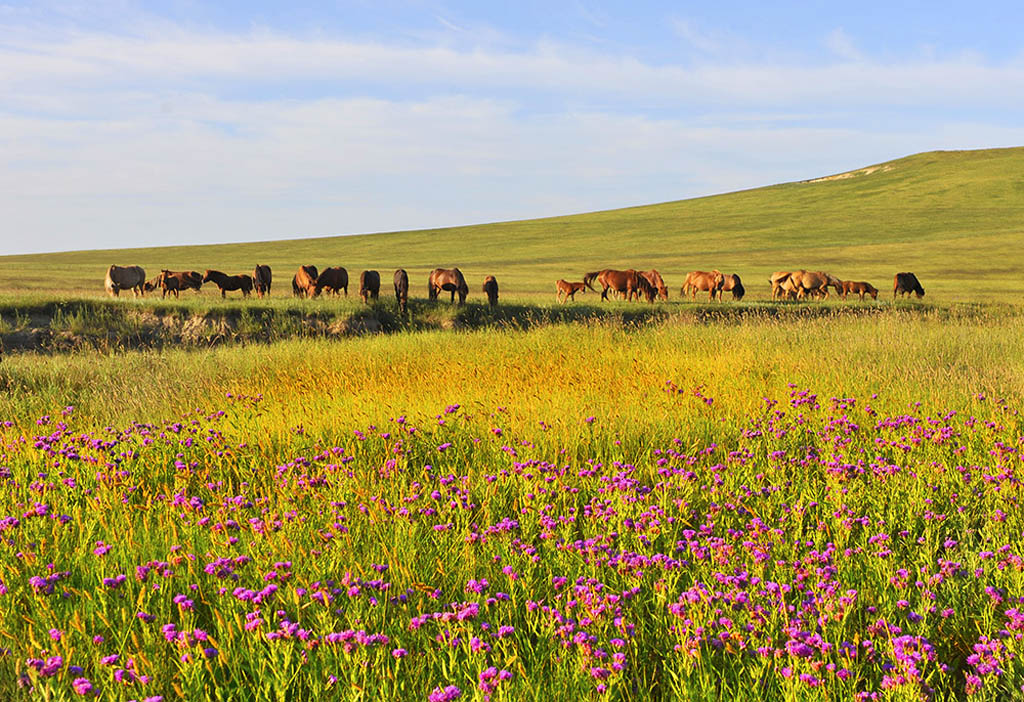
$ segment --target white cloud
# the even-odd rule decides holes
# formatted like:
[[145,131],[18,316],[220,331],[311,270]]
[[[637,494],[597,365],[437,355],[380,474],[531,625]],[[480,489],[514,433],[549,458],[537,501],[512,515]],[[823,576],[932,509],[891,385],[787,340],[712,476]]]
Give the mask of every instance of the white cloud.
[[[656,65],[549,42],[521,50],[397,44],[256,32],[236,35],[189,31],[168,25],[127,36],[82,31],[56,36],[0,23],[0,154],[0,206],[9,229],[38,248],[73,248],[252,239],[399,229],[547,215],[668,200],[838,172],[923,149],[1024,144],[1024,132],[983,120],[984,113],[1018,109],[1024,96],[1024,64],[991,64],[970,55],[885,65],[863,58],[853,61],[856,49],[841,32],[829,40],[845,60],[835,64],[702,63]],[[975,114],[954,122],[921,115],[967,105]],[[858,116],[871,111],[899,117],[863,127]],[[716,39],[696,33],[690,40],[714,52]]]

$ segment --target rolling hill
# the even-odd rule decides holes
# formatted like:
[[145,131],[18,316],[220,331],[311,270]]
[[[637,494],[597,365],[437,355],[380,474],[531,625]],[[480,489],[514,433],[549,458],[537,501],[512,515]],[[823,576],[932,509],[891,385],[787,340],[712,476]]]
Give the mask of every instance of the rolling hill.
[[932,299],[978,299],[1001,293],[1000,300],[1017,300],[1024,283],[1024,148],[923,153],[837,175],[702,198],[568,216],[431,230],[240,244],[91,251],[0,257],[0,291],[13,295],[29,291],[103,295],[102,278],[109,263],[142,265],[151,276],[161,268],[249,272],[257,262],[271,265],[275,273],[275,296],[290,295],[290,277],[299,264],[344,265],[355,277],[364,268],[380,269],[386,288],[394,267],[409,270],[415,295],[424,295],[426,272],[437,266],[460,266],[471,283],[471,299],[481,298],[479,290],[484,275],[497,275],[504,295],[553,300],[553,283],[557,278],[580,279],[584,271],[602,267],[659,268],[675,297],[686,270],[717,268],[742,275],[753,297],[767,297],[767,277],[772,270],[797,267],[828,270],[842,278],[871,281],[885,293],[896,270],[915,270]]

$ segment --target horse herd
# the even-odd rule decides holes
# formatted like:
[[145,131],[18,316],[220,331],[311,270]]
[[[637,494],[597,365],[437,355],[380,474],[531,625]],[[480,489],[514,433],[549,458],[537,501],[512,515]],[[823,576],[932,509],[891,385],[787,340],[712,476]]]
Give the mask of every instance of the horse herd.
[[[206,270],[204,275],[196,271],[164,271],[147,281],[144,269],[138,266],[109,266],[104,284],[108,294],[117,297],[121,290],[132,290],[137,297],[160,288],[163,298],[170,292],[177,298],[181,291],[191,289],[200,291],[204,283],[212,282],[219,288],[223,299],[228,291],[241,291],[244,298],[254,291],[261,298],[271,292],[273,276],[270,266],[257,264],[251,274],[228,275],[216,270]],[[292,291],[296,297],[315,298],[326,290],[328,294],[338,295],[342,291],[348,296],[349,278],[347,270],[340,266],[329,267],[319,272],[315,265],[301,265],[292,279]],[[450,292],[452,303],[458,294],[459,304],[464,304],[470,290],[464,276],[458,268],[446,269],[438,268],[431,272],[428,279],[428,296],[431,301],[437,300],[441,292]],[[359,295],[364,303],[378,299],[380,290],[380,273],[375,270],[363,270],[359,277]],[[405,269],[396,269],[393,280],[396,299],[403,314],[407,309],[409,289],[409,278]],[[482,289],[492,307],[498,303],[498,283],[494,276],[486,276]]]
[[[228,275],[217,270],[195,271],[164,271],[147,281],[142,267],[112,265],[106,270],[105,287],[109,295],[118,296],[121,290],[132,290],[137,296],[160,289],[164,298],[169,292],[177,297],[181,291],[191,289],[199,291],[205,283],[212,282],[219,288],[223,298],[230,291],[241,291],[246,298],[254,291],[261,298],[271,292],[272,272],[269,265],[256,265],[251,274]],[[628,300],[668,300],[668,289],[658,270],[604,269],[587,273],[581,282],[571,282],[561,279],[556,282],[556,300],[562,303],[575,299],[575,294],[589,289],[597,293],[595,283],[601,286],[601,300],[607,300],[609,292]],[[844,281],[826,272],[801,270],[777,271],[769,279],[773,299],[828,298],[830,286],[844,299],[851,293],[857,294],[862,302],[867,294],[877,300],[878,290],[869,283],[861,281]],[[348,296],[349,276],[345,267],[337,266],[319,270],[313,265],[302,265],[292,278],[292,291],[296,297],[315,298],[325,291],[336,296],[341,292]],[[740,301],[746,293],[739,275],[716,271],[691,271],[685,278],[680,294],[695,300],[698,292],[707,292],[709,301],[722,301],[723,292],[731,292],[734,300]],[[428,298],[435,302],[442,292],[450,292],[453,304],[457,295],[462,305],[470,291],[465,277],[458,268],[436,268],[428,276]],[[379,299],[380,275],[377,270],[363,270],[359,277],[359,295],[363,302]],[[893,297],[911,293],[921,298],[925,291],[913,273],[901,272],[894,276]],[[393,273],[394,294],[403,315],[408,305],[409,279],[407,272],[400,268]],[[498,303],[498,283],[494,276],[486,276],[482,289],[492,307]]]

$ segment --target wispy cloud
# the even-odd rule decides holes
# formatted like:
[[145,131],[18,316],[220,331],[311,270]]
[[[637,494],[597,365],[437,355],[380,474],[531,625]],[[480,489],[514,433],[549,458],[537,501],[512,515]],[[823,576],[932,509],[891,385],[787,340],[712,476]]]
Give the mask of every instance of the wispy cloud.
[[[266,30],[231,33],[144,22],[124,31],[49,30],[0,15],[0,204],[9,224],[39,248],[155,244],[177,241],[241,240],[421,227],[554,214],[674,199],[845,170],[917,150],[1024,143],[1024,131],[989,119],[992,114],[1016,112],[1024,99],[1024,62],[989,63],[976,56],[928,57],[887,65],[860,54],[842,32],[827,39],[838,60],[823,63],[717,60],[731,39],[693,30],[688,41],[705,54],[700,61],[654,63],[548,40],[515,49],[501,41],[455,47],[442,41],[390,42],[327,36],[303,36]],[[900,115],[866,124],[863,115]]]

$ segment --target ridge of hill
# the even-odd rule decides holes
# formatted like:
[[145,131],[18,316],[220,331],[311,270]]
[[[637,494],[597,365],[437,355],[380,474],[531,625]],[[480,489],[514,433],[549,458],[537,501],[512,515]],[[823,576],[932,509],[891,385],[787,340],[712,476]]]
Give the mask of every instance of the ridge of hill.
[[408,269],[415,295],[422,295],[427,272],[437,266],[460,266],[477,296],[484,275],[496,275],[505,295],[552,295],[557,278],[579,279],[585,271],[603,267],[659,268],[675,298],[686,270],[716,268],[741,274],[755,297],[766,297],[768,274],[774,270],[797,267],[828,270],[842,278],[871,281],[885,294],[896,270],[913,270],[929,292],[960,300],[998,292],[1024,292],[1024,147],[1018,148],[928,152],[825,177],[691,199],[582,214],[439,229],[263,242],[87,251],[0,257],[0,291],[10,294],[26,291],[102,294],[102,278],[109,263],[143,266],[151,277],[162,268],[249,272],[256,263],[270,264],[275,272],[275,295],[290,295],[289,279],[299,264],[344,265],[355,279],[364,267],[380,270],[386,286],[393,268]]

